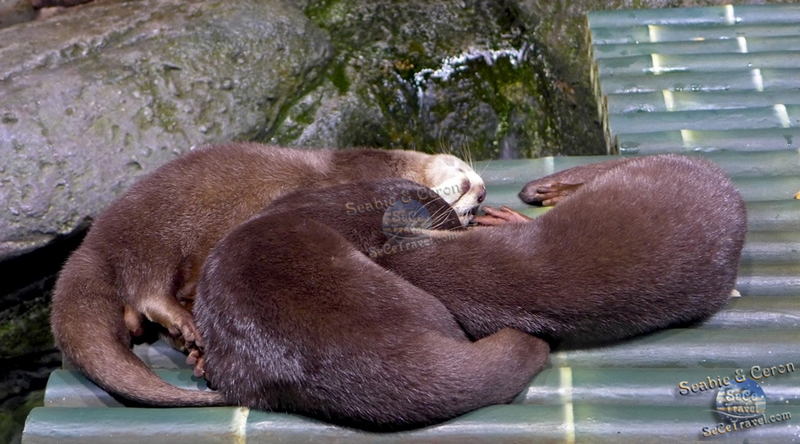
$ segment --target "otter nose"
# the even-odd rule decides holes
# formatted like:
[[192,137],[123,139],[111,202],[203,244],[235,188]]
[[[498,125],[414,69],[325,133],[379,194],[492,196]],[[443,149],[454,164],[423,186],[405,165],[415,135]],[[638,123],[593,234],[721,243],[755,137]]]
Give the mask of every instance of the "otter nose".
[[482,203],[484,200],[486,196],[486,189],[484,188],[482,188],[477,198],[478,203]]

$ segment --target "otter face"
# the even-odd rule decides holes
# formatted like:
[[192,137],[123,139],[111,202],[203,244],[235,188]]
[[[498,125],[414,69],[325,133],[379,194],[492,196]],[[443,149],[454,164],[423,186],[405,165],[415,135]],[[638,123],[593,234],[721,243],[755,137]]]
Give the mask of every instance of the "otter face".
[[445,200],[454,210],[463,226],[469,223],[480,204],[485,199],[486,193],[484,181],[472,168],[463,161],[452,155],[436,155],[426,170],[425,174],[428,186]]

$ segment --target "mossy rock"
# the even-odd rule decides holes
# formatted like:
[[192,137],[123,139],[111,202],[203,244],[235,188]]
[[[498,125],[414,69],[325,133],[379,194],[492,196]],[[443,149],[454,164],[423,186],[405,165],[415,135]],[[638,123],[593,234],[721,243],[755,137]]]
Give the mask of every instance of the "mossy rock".
[[269,134],[275,143],[311,146],[335,145],[340,146],[368,145],[414,149],[430,152],[450,151],[477,159],[531,157],[553,154],[589,154],[602,152],[604,148],[597,117],[570,119],[558,115],[565,108],[579,108],[584,116],[595,111],[592,103],[582,104],[574,87],[554,79],[545,50],[535,35],[537,20],[515,1],[395,2],[379,0],[355,3],[336,1],[312,2],[305,10],[310,19],[330,33],[336,54],[321,83],[288,110],[283,121]]

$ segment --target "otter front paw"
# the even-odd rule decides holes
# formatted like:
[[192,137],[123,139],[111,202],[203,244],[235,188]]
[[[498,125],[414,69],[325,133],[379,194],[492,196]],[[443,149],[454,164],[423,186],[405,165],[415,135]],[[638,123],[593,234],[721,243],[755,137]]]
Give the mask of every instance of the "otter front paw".
[[510,223],[526,223],[531,221],[531,218],[513,210],[506,206],[501,206],[500,209],[495,209],[491,207],[485,206],[482,208],[485,214],[486,215],[476,216],[473,218],[473,222],[479,225],[488,226],[495,226]]
[[173,320],[172,326],[169,329],[170,334],[174,336],[182,337],[184,341],[187,350],[191,350],[195,348],[202,348],[204,345],[202,338],[198,329],[195,324],[192,315],[188,312],[186,312],[181,314],[179,318]]

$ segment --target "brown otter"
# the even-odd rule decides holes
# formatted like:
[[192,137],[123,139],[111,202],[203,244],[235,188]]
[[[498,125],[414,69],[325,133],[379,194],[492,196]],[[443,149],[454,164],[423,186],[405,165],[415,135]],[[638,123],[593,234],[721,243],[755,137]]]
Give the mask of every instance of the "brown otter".
[[[675,324],[702,320],[723,306],[733,290],[746,229],[745,207],[740,195],[719,167],[702,158],[673,155],[665,155],[621,160],[585,170],[576,188],[547,213],[533,220],[467,231],[453,241],[382,257],[380,263],[443,302],[470,336],[479,339],[507,327],[554,339],[567,339],[577,342],[602,342],[636,335]],[[536,200],[553,191],[551,186],[570,172],[560,177],[539,179],[525,188],[522,194]],[[490,211],[490,216],[517,222],[528,218],[505,211]],[[462,282],[470,282],[469,292],[464,290]],[[434,271],[424,264],[438,264]]]
[[191,315],[182,304],[190,305],[197,276],[211,247],[235,226],[261,211],[267,203],[292,190],[319,187],[357,180],[402,177],[447,191],[445,199],[455,207],[462,222],[466,222],[478,199],[482,200],[485,193],[482,180],[462,161],[450,155],[427,155],[415,152],[361,149],[308,151],[275,147],[252,143],[236,143],[198,149],[163,166],[143,178],[99,216],[79,249],[74,252],[61,271],[53,296],[51,322],[55,339],[66,361],[108,391],[138,403],[161,406],[221,404],[223,400],[218,393],[181,390],[160,379],[129,350],[131,336],[142,333],[143,317],[162,325],[173,335],[182,337],[189,348],[202,344]]
[[[439,300],[372,262],[364,253],[386,242],[396,242],[400,248],[410,248],[407,244],[425,241],[427,229],[461,229],[461,224],[447,205],[426,187],[402,179],[329,187],[321,191],[297,192],[275,202],[265,213],[235,228],[213,248],[198,282],[195,309],[196,323],[205,340],[205,376],[230,403],[268,410],[292,411],[360,428],[405,428],[447,419],[489,404],[510,402],[543,366],[550,348],[544,341],[513,329],[503,330],[472,343]],[[409,223],[408,237],[398,239],[394,215]],[[430,215],[430,227],[412,223]],[[369,228],[361,222],[378,220]],[[412,208],[410,218],[404,208]],[[440,271],[431,263],[432,272]]]
[[[444,419],[477,407],[510,400],[518,387],[540,369],[549,349],[532,337],[523,342],[517,330],[555,339],[572,339],[583,343],[615,340],[706,317],[722,306],[733,288],[746,228],[743,200],[718,167],[703,159],[667,155],[621,161],[570,172],[570,195],[544,216],[533,220],[512,211],[489,210],[483,221],[520,222],[447,234],[438,240],[373,256],[374,247],[387,242],[386,211],[349,212],[355,198],[367,202],[399,201],[401,195],[430,195],[429,189],[403,181],[356,183],[288,195],[274,202],[264,214],[235,229],[215,248],[200,280],[195,316],[207,342],[204,366],[207,376],[229,402],[264,409],[288,410],[362,426],[402,426]],[[435,200],[425,205],[434,216],[433,230],[460,228]],[[469,336],[479,340],[472,345],[477,361],[451,349],[470,346],[433,297],[444,305]],[[527,188],[556,197],[552,183],[563,183],[564,176],[540,179]],[[488,352],[501,362],[517,363],[500,370],[487,364]],[[481,378],[456,377],[456,369]],[[368,261],[366,255],[390,271],[392,275]],[[422,341],[421,331],[438,333]],[[526,346],[531,355],[518,355]]]
[[[481,338],[507,327],[552,338],[594,342],[623,338],[679,323],[702,319],[722,307],[733,289],[746,228],[746,218],[743,200],[723,171],[716,165],[701,158],[673,155],[663,155],[607,162],[575,171],[569,170],[530,182],[521,193],[529,201],[553,200],[559,204],[543,216],[533,220],[515,212],[487,209],[489,216],[475,218],[486,225],[498,221],[502,225],[448,234],[453,240],[375,257],[376,262],[440,299],[472,337]],[[356,195],[355,190],[324,190],[287,196],[295,208],[294,214],[316,219],[349,237],[348,231],[381,228],[381,214],[366,214],[357,220],[335,211],[319,211],[318,204],[304,206],[302,201],[327,202],[329,208],[340,208],[347,201],[340,196]],[[557,191],[567,181],[568,197],[560,196]],[[277,201],[273,207],[280,208],[289,202]]]

